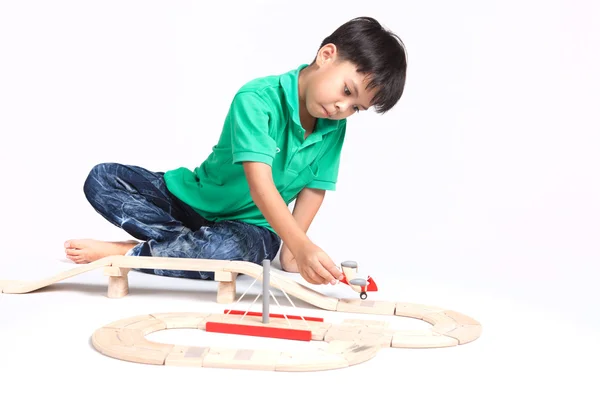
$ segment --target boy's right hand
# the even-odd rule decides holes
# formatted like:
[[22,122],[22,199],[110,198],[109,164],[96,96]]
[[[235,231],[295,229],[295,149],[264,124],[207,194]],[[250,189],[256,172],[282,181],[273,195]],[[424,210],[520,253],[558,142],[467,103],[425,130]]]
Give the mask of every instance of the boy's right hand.
[[341,271],[324,251],[313,243],[309,241],[298,249],[295,256],[299,272],[306,281],[313,284],[335,284],[337,280],[341,279],[343,275]]

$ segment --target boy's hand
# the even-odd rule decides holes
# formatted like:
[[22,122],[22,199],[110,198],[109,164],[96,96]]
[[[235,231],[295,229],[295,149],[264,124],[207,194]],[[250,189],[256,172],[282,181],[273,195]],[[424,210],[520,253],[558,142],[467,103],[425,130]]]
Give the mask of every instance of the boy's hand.
[[298,269],[302,277],[308,282],[314,284],[335,284],[337,280],[341,279],[342,273],[328,255],[320,248],[310,241],[298,249],[295,259]]
[[[303,190],[297,199],[296,205],[292,214],[275,186],[270,165],[260,162],[245,161],[243,164],[252,199],[266,219],[281,238],[289,247],[295,259],[298,270],[303,278],[310,283],[319,284],[336,283],[343,275],[326,253],[307,238],[306,231],[308,226],[322,200],[324,191]],[[285,255],[282,267],[286,264]]]

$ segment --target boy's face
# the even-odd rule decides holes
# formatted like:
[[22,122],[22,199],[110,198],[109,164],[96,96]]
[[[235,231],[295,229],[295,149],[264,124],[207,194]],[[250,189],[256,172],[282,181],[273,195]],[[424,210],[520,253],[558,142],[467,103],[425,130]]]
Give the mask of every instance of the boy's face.
[[356,66],[348,61],[340,61],[334,44],[329,44],[322,47],[317,56],[315,69],[306,83],[305,99],[307,111],[315,118],[327,118],[335,120],[344,119],[357,112],[366,110],[371,104],[375,91],[367,92],[366,88],[367,82],[365,74],[356,73]]

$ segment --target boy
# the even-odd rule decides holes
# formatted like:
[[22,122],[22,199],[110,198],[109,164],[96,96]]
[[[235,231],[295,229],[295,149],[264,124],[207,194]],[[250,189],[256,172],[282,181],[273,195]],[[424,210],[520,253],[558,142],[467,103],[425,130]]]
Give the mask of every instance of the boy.
[[[407,66],[405,49],[399,37],[383,28],[374,18],[362,17],[348,21],[324,39],[313,62],[283,74],[255,79],[242,86],[233,99],[218,143],[205,161],[192,171],[183,167],[165,172],[152,172],[136,166],[107,163],[94,166],[84,184],[85,195],[95,209],[110,222],[123,229],[141,242],[105,242],[86,239],[65,241],[67,257],[77,263],[87,263],[109,255],[147,256],[239,260],[261,264],[264,259],[273,260],[280,248],[280,263],[286,272],[299,272],[306,281],[315,284],[335,284],[342,274],[327,254],[307,237],[306,233],[324,198],[325,191],[335,189],[347,118],[353,114],[374,107],[378,113],[385,113],[397,103],[403,93]],[[141,270],[159,275],[214,280],[213,272],[158,270]],[[294,200],[296,202],[292,214],[287,206]]]

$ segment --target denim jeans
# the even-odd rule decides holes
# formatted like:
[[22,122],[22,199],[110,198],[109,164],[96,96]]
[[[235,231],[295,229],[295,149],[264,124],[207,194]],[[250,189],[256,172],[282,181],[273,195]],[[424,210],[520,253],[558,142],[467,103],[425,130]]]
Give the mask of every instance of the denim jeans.
[[[114,163],[103,163],[93,167],[84,184],[84,194],[94,209],[108,221],[141,241],[125,255],[249,261],[261,265],[264,259],[274,260],[281,244],[281,238],[266,228],[235,220],[218,222],[208,221],[168,191],[163,176],[164,172],[153,172],[141,167]],[[214,271],[188,271],[149,269],[136,269],[139,271],[164,276],[209,280],[214,280]]]

